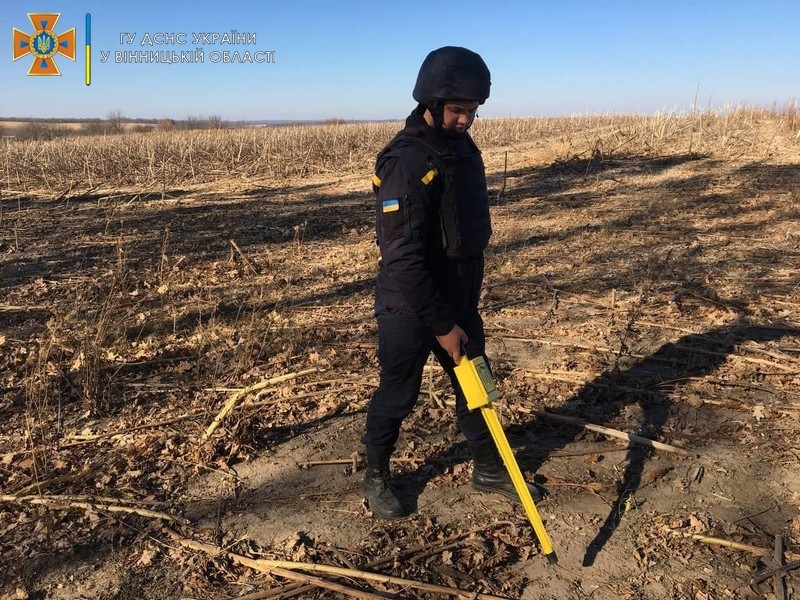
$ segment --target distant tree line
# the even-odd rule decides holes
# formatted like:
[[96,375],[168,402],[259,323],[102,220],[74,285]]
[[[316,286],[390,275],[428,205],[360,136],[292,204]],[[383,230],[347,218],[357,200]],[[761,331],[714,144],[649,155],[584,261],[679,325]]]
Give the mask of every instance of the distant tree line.
[[118,112],[111,112],[106,119],[95,118],[79,119],[0,118],[6,125],[0,125],[0,138],[7,139],[44,141],[74,136],[116,135],[126,133],[144,133],[156,131],[215,129],[226,128],[230,125],[218,115],[210,115],[206,117],[188,116],[185,120],[163,119],[128,119]]

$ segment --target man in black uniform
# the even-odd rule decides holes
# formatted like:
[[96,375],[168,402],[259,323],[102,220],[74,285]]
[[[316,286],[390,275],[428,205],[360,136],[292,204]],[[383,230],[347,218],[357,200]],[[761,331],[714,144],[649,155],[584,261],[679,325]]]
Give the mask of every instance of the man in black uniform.
[[[362,489],[373,513],[388,520],[405,516],[404,508],[389,484],[389,463],[403,420],[410,414],[418,397],[424,365],[431,350],[450,377],[456,392],[456,420],[470,447],[474,461],[472,487],[517,498],[516,491],[502,463],[480,411],[470,412],[453,371],[464,350],[470,358],[480,355],[486,359],[483,323],[477,309],[484,269],[483,253],[491,235],[488,194],[483,163],[478,149],[467,132],[478,108],[489,97],[490,73],[480,55],[462,47],[444,47],[430,53],[421,66],[413,94],[418,106],[406,120],[406,125],[378,156],[372,185],[377,197],[377,234],[381,255],[375,301],[379,340],[380,384],[370,403],[363,442],[366,446],[367,468]],[[534,501],[542,494],[531,485]]]

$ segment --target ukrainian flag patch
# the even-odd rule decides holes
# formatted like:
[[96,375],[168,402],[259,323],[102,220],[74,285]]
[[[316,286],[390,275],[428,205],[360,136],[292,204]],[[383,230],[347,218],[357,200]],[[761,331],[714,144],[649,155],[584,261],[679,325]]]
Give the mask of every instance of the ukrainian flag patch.
[[392,199],[388,200],[382,202],[382,212],[386,213],[399,211],[400,207],[398,199]]

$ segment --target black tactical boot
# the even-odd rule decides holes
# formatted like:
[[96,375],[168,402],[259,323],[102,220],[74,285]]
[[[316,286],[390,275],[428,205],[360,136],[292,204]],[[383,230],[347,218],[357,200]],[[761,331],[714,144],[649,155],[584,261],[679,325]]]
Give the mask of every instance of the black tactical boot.
[[[472,453],[474,464],[472,479],[472,484],[474,488],[481,491],[498,493],[519,502],[519,496],[494,444],[490,442],[485,444],[469,447]],[[534,485],[527,483],[533,501],[538,503],[543,497],[542,492]]]
[[366,452],[367,462],[366,472],[362,485],[362,490],[372,512],[377,516],[388,520],[401,518],[405,516],[403,506],[389,485],[390,465],[390,451],[378,451],[367,448]]

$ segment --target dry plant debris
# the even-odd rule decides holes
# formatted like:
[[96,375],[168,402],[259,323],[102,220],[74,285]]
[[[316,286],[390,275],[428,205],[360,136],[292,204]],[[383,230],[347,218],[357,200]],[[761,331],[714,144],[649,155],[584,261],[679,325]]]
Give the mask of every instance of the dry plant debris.
[[[414,516],[393,524],[371,518],[359,496],[359,435],[377,371],[372,292],[376,263],[369,178],[374,156],[397,124],[125,135],[4,145],[0,167],[0,595],[12,598],[331,598],[311,577],[362,597],[435,597],[434,592],[313,572],[300,582],[249,568],[230,557],[336,566],[476,594],[513,598],[750,599],[769,593],[778,572],[790,599],[800,588],[792,563],[800,549],[800,279],[799,144],[796,122],[785,113],[744,109],[725,114],[480,121],[474,130],[489,167],[495,233],[487,258],[487,281],[482,300],[490,357],[504,398],[497,408],[520,463],[550,494],[539,507],[559,556],[559,567],[547,568],[521,511],[509,502],[471,491],[468,451],[454,427],[448,381],[435,365],[427,372],[417,409],[405,426],[393,464]],[[544,410],[668,445],[691,456],[616,441],[599,432],[538,417]],[[194,549],[180,545],[164,528],[177,528]],[[776,564],[775,537],[782,539],[784,565]],[[699,538],[723,540],[730,547],[710,546]],[[27,169],[35,152],[40,169]]]

